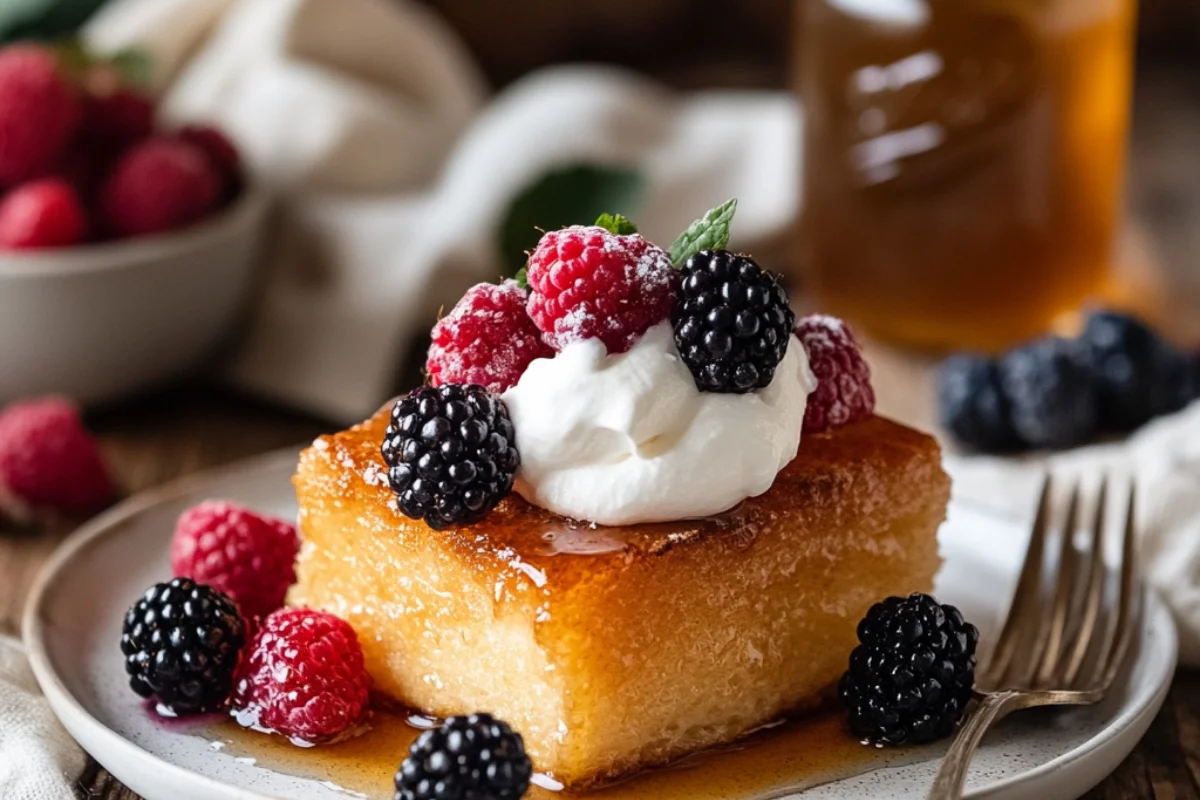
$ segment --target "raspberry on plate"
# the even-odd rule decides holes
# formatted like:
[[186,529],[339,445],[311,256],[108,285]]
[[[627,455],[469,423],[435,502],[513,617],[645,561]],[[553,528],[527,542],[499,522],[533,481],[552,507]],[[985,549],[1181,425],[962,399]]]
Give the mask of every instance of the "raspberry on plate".
[[637,234],[619,235],[597,226],[573,226],[543,235],[528,262],[529,314],[550,346],[558,350],[575,341],[597,338],[604,342],[610,355],[625,352],[653,325],[668,318],[673,307],[679,278],[667,253]]
[[328,743],[351,733],[366,715],[371,681],[364,665],[361,647],[354,631],[348,623],[332,614],[308,609],[282,609],[271,614],[262,621],[255,633],[235,682],[233,706],[235,719],[243,726],[284,735],[299,744]]
[[42,175],[51,169],[74,135],[81,117],[81,101],[75,90],[59,72],[57,60],[52,51],[36,45],[22,44],[0,49],[0,182],[14,184]]
[[127,236],[141,235],[177,229],[196,221],[215,208],[220,188],[220,178],[206,153],[193,144],[170,137],[157,136],[145,140],[129,149],[120,159],[102,188],[100,202],[103,216],[114,233]]
[[839,318],[814,313],[797,321],[794,332],[806,349],[812,371],[818,380],[817,387],[808,398],[803,426],[805,434],[843,426],[874,414],[875,396],[870,377],[870,369],[850,328]]
[[1001,385],[1010,407],[1013,429],[1024,443],[1033,447],[1056,448],[1072,447],[1088,442],[1098,430],[1098,407],[1095,380],[1081,359],[1079,342],[1048,336],[1008,352],[999,362]]
[[500,393],[515,385],[530,362],[537,358],[552,357],[554,353],[541,338],[541,332],[526,312],[527,294],[513,279],[497,284],[481,283],[468,290],[450,313],[438,321],[434,327],[426,367],[430,384],[434,387],[449,383],[477,384],[494,393]]
[[518,800],[528,791],[532,772],[532,763],[525,750],[523,738],[507,724],[486,713],[449,717],[438,727],[424,731],[412,745],[394,779],[396,800]]
[[222,591],[236,601],[246,618],[264,616],[282,606],[288,589],[296,579],[294,561],[299,549],[299,539],[294,525],[286,521],[261,515],[233,503],[220,500],[208,500],[185,511],[178,520],[171,546],[171,564],[174,575],[189,577]]
[[86,212],[74,188],[65,180],[58,178],[47,178],[20,185],[0,201],[0,250],[38,249],[70,246],[84,240],[87,228]]
[[41,511],[57,510],[79,514],[97,511],[111,500],[115,491],[97,444],[83,425],[77,407],[68,400],[58,397],[47,397],[12,404],[0,414],[0,510],[19,520],[28,520]]

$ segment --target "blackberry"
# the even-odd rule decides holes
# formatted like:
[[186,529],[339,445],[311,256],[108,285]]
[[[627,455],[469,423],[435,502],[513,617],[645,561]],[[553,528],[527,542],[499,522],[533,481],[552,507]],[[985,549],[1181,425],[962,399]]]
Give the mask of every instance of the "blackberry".
[[941,424],[963,444],[984,452],[998,452],[1013,449],[1018,443],[1010,421],[1008,401],[1001,389],[998,368],[992,359],[974,355],[964,354],[950,357],[943,362],[938,370],[937,395]]
[[978,631],[952,605],[940,605],[933,597],[914,593],[907,598],[891,597],[873,606],[858,626],[859,644],[851,654],[848,668],[839,685],[839,697],[848,710],[850,731],[863,742],[879,746],[930,742],[952,734],[972,696]]
[[1089,315],[1080,341],[1082,358],[1095,384],[1100,422],[1102,428],[1118,431],[1132,430],[1158,414],[1179,409],[1180,397],[1189,391],[1184,383],[1188,378],[1185,358],[1164,342],[1149,328],[1134,318],[1117,312],[1099,311]]
[[143,698],[155,697],[161,707],[176,715],[205,713],[222,709],[228,704],[240,651],[245,643],[245,625],[234,603],[224,594],[208,586],[181,577],[151,587],[128,611],[125,617],[121,644],[131,688]]
[[525,751],[523,739],[506,724],[487,714],[449,717],[440,727],[423,732],[412,746],[395,777],[395,800],[517,800],[528,791],[533,766]]
[[1074,446],[1087,442],[1096,433],[1098,420],[1096,390],[1091,374],[1080,357],[1080,348],[1076,342],[1049,336],[1016,349],[1003,357],[999,363],[1001,385],[1010,407],[1010,417],[1013,429],[1022,442],[1033,447],[1058,448]]
[[680,296],[671,315],[677,347],[701,392],[744,393],[768,386],[786,352],[795,318],[788,305],[788,297],[776,274],[763,271],[753,259],[724,250],[696,252],[683,266]]
[[478,385],[445,384],[438,387],[422,387],[396,402],[381,448],[390,484],[397,495],[399,510],[412,519],[423,519],[435,530],[478,521],[511,490],[520,459],[515,444],[515,433],[506,408],[500,398]]

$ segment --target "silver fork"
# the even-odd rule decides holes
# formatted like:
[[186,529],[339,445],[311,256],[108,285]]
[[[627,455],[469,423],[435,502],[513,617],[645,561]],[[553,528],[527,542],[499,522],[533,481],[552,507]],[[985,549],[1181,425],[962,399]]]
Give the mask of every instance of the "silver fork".
[[[992,654],[976,673],[976,705],[957,734],[934,781],[927,800],[955,800],[961,798],[969,766],[984,734],[994,723],[1015,711],[1042,706],[1095,704],[1104,698],[1129,656],[1143,598],[1135,556],[1134,483],[1105,476],[1093,496],[1092,513],[1081,516],[1087,524],[1085,547],[1077,548],[1074,543],[1080,527],[1081,486],[1072,482],[1057,545],[1058,551],[1048,570],[1044,563],[1055,504],[1051,478],[1043,484],[1036,520],[1010,611]],[[1123,501],[1119,564],[1107,567],[1104,556],[1107,524],[1106,505],[1110,494]]]

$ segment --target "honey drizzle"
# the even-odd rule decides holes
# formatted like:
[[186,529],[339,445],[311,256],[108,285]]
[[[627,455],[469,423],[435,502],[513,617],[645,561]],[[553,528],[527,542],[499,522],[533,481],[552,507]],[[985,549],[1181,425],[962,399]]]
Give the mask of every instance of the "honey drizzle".
[[[652,798],[659,800],[693,800],[719,798],[762,800],[779,797],[882,768],[902,766],[936,757],[939,751],[930,747],[881,750],[862,746],[847,734],[841,714],[828,712],[764,729],[734,744],[692,755],[662,769],[647,771],[610,786],[579,793],[552,790],[534,785],[526,796],[530,800],[630,800]],[[372,717],[368,734],[335,745],[304,749],[296,747],[282,737],[252,732],[223,719],[205,734],[222,753],[241,759],[251,759],[258,768],[315,780],[353,796],[382,800],[393,798],[393,776],[408,747],[421,731],[406,716],[379,710]]]

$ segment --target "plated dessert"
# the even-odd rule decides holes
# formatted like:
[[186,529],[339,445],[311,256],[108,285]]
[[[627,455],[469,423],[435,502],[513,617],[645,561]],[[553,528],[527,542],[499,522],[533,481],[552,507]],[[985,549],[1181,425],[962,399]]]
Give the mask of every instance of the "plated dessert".
[[[933,438],[875,415],[869,371],[847,326],[827,316],[795,319],[778,277],[725,247],[734,202],[705,214],[666,250],[650,243],[620,216],[545,234],[518,280],[476,286],[434,327],[427,384],[345,432],[319,438],[301,457],[296,479],[300,529],[220,503],[181,521],[172,553],[176,581],[153,588],[128,617],[124,647],[134,687],[174,713],[228,708],[242,724],[310,744],[330,744],[369,728],[368,695],[446,721],[419,737],[395,777],[397,797],[521,797],[535,769],[569,791],[583,791],[737,738],[840,696],[850,712],[847,735],[877,745],[928,741],[952,732],[970,698],[977,633],[957,611],[926,596],[940,563],[936,536],[950,493]],[[190,615],[188,632],[207,632],[181,652],[171,651],[158,619]],[[200,666],[183,692],[162,660]]]

